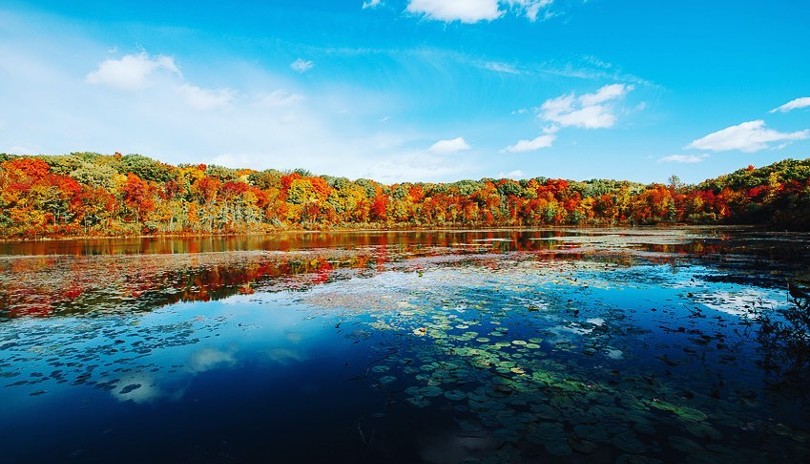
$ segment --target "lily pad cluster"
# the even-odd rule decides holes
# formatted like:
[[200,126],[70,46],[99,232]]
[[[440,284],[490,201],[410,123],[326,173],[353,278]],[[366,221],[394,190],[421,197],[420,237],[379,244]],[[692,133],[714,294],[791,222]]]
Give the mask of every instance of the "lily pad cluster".
[[[721,395],[712,393],[710,377],[729,375],[729,368],[740,368],[728,360],[730,340],[746,343],[732,333],[748,327],[745,317],[689,318],[693,298],[686,296],[680,280],[695,278],[700,269],[688,270],[667,283],[665,296],[657,294],[668,271],[657,266],[627,271],[591,262],[536,263],[511,257],[487,265],[439,266],[420,270],[423,277],[407,272],[387,273],[384,291],[373,278],[356,282],[352,293],[363,299],[345,307],[390,341],[389,355],[367,370],[375,388],[415,409],[451,410],[460,435],[500,440],[505,454],[493,450],[479,461],[515,462],[514,453],[526,460],[539,458],[577,462],[587,458],[613,462],[759,462],[777,457],[792,458],[809,457],[807,422],[778,423],[787,433],[775,433],[768,406],[757,401],[741,402],[746,378],[724,380]],[[654,301],[646,308],[620,307],[621,300],[609,296],[623,289],[635,289]],[[315,301],[322,303],[328,288]]]

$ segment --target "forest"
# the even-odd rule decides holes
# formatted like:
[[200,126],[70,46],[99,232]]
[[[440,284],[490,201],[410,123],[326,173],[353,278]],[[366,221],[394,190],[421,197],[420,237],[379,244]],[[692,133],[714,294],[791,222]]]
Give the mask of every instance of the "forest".
[[810,230],[810,159],[800,160],[787,159],[758,169],[752,166],[694,185],[686,185],[673,175],[667,184],[648,184],[600,179],[577,181],[539,177],[525,180],[497,179],[466,180],[450,183],[406,183],[387,185],[372,180],[316,175],[304,170],[291,171],[236,169],[213,165],[169,165],[142,155],[82,153],[53,156],[23,156],[0,154],[0,238],[23,239],[72,237],[265,233],[276,230],[358,228],[380,229],[413,228],[577,226],[688,224],[755,224],[787,230]]

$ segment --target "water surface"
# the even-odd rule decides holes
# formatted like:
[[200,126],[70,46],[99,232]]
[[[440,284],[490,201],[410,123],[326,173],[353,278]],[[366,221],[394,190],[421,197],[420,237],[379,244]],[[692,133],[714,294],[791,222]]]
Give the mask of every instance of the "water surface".
[[806,235],[765,233],[754,229],[632,229],[278,234],[270,237],[72,241],[2,244],[0,275],[0,443],[9,462],[74,462],[78,463],[399,462],[806,462],[810,457],[810,418],[804,386],[810,377],[808,326],[796,288],[805,284],[810,241]]

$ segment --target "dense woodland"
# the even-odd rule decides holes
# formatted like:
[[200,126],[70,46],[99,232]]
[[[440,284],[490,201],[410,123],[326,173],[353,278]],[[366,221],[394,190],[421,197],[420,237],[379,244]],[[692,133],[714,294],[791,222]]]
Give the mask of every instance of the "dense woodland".
[[496,179],[466,180],[450,183],[408,183],[385,185],[372,180],[313,175],[303,170],[290,171],[234,169],[211,165],[168,165],[141,155],[75,153],[59,156],[20,156],[0,154],[0,238],[41,238],[48,237],[257,233],[286,229],[530,226],[563,225],[760,224],[787,229],[810,229],[810,158],[800,161],[789,159],[756,170],[753,166],[695,185],[684,185],[674,176],[667,185],[596,179],[582,182],[538,177],[525,180]]

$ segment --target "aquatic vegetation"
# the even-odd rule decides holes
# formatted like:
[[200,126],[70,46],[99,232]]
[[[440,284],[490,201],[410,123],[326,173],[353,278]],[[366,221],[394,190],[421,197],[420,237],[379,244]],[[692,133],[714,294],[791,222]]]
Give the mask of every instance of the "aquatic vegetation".
[[[407,337],[419,337],[420,343],[397,345],[397,354],[385,358],[391,370],[402,370],[401,382],[414,384],[402,391],[403,400],[417,408],[447,406],[453,409],[461,427],[475,427],[480,434],[502,440],[524,454],[560,456],[599,453],[613,455],[644,453],[667,462],[680,453],[702,455],[710,452],[704,447],[727,436],[756,435],[742,431],[740,426],[749,419],[750,410],[740,410],[731,391],[749,386],[747,378],[721,380],[726,391],[713,397],[714,383],[682,376],[697,366],[689,357],[699,355],[704,368],[723,376],[725,363],[739,364],[727,342],[750,324],[745,311],[728,311],[707,321],[682,307],[693,299],[673,284],[668,292],[657,284],[658,266],[637,267],[629,272],[613,268],[607,277],[587,263],[568,263],[572,278],[562,283],[559,271],[544,273],[545,262],[516,266],[513,260],[503,260],[495,269],[471,265],[455,269],[438,268],[425,271],[431,285],[407,273],[341,283],[363,303],[340,300],[345,306],[327,306],[331,310],[343,308],[355,313],[360,308],[379,308],[368,313],[370,324]],[[643,301],[630,307],[614,307],[609,303],[612,286],[604,286],[604,279],[624,282],[623,288],[636,288],[667,316],[650,320]],[[741,308],[752,304],[761,311],[778,305],[767,289],[738,293],[731,301]],[[713,451],[714,458],[731,463],[748,453],[763,452],[761,447],[746,449]],[[705,269],[685,267],[671,272],[670,281],[696,281]],[[645,365],[651,359],[637,350],[654,342],[668,362]],[[667,446],[659,435],[679,430],[690,436]],[[799,456],[809,451],[797,441],[781,443]],[[527,300],[542,301],[542,312],[517,303]],[[678,323],[688,320],[690,328],[655,327],[659,323]],[[331,289],[317,289],[319,305]],[[418,300],[396,301],[400,295],[419,295]],[[765,452],[783,455],[786,451],[775,446]],[[678,340],[667,340],[671,334],[681,334]],[[307,295],[299,301],[313,303]],[[583,308],[575,315],[570,307]],[[680,348],[683,355],[669,354]],[[702,307],[713,308],[708,299]],[[531,447],[541,444],[543,452]],[[442,395],[451,403],[441,403]],[[754,427],[767,427],[764,421]]]
[[[180,275],[195,275],[203,288],[207,276],[238,275],[252,269],[288,269],[250,274],[251,295],[238,292],[245,280],[209,283],[223,289],[222,300],[171,304],[153,296],[161,287],[150,287],[137,297],[83,300],[84,311],[59,310],[46,317],[8,317],[0,323],[0,380],[4,394],[0,403],[6,412],[0,425],[22,444],[26,413],[51,415],[56,407],[76,421],[76,433],[128,447],[132,436],[99,437],[92,425],[112,409],[123,418],[148,417],[190,431],[187,440],[207,448],[228,438],[228,453],[245,461],[261,455],[268,442],[282,455],[311,463],[337,457],[363,462],[437,462],[438,455],[452,455],[468,462],[773,462],[802,462],[810,458],[809,399],[774,386],[792,385],[809,371],[801,346],[808,333],[805,317],[786,296],[785,289],[732,278],[740,272],[694,254],[654,256],[635,246],[647,239],[634,230],[634,238],[618,256],[614,245],[582,254],[560,253],[558,249],[494,250],[490,239],[485,247],[413,246],[302,250],[286,254],[267,251],[193,255],[54,259],[54,267],[35,265],[20,280],[74,268],[97,269],[89,262],[120,266],[123,283],[141,274],[169,287]],[[45,462],[72,453],[69,443],[58,442],[45,452],[32,445],[19,446],[12,457]],[[209,413],[240,433],[238,437],[198,418]],[[83,400],[95,404],[84,420],[73,411]],[[85,454],[102,457],[104,446],[84,443]],[[777,262],[751,272],[785,272],[784,263]],[[305,445],[313,440],[325,443],[319,452]],[[144,432],[157,441],[162,427]],[[165,447],[178,454],[176,438]],[[17,291],[5,276],[5,291]],[[98,283],[115,289],[115,280]],[[331,266],[323,279],[324,262]],[[149,262],[149,273],[138,267]]]

